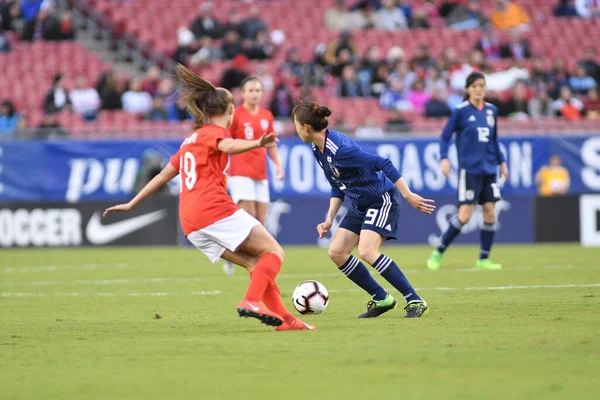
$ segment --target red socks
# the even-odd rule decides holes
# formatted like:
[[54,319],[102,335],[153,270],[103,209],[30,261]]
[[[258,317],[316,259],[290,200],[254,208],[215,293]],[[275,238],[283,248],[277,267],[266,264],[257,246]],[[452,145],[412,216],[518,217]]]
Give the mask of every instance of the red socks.
[[272,253],[268,253],[259,259],[253,271],[250,275],[251,280],[244,299],[253,302],[258,302],[262,301],[265,293],[271,282],[274,281],[280,270],[282,262],[279,257]]
[[296,318],[287,310],[282,301],[280,291],[275,281],[272,280],[264,293],[263,298],[263,302],[269,310],[274,312],[283,318],[284,318],[285,322],[290,323]]

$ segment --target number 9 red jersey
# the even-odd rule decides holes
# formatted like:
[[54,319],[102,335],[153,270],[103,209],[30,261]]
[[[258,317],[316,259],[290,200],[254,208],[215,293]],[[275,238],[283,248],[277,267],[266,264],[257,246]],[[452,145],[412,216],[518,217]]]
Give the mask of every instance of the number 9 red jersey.
[[218,150],[217,146],[220,139],[231,138],[228,130],[216,125],[206,125],[196,131],[190,136],[184,140],[178,152],[171,157],[170,164],[180,172],[179,176],[181,185],[179,214],[183,231],[186,236],[192,232],[210,225],[235,213],[238,209],[227,192],[226,185],[226,172],[229,161],[229,155]]

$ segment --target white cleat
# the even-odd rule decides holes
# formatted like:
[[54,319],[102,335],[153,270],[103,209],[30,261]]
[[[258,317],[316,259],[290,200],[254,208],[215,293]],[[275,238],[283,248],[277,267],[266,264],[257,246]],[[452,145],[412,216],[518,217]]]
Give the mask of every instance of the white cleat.
[[231,262],[227,261],[224,261],[223,268],[224,271],[226,275],[230,276],[234,275],[234,266]]

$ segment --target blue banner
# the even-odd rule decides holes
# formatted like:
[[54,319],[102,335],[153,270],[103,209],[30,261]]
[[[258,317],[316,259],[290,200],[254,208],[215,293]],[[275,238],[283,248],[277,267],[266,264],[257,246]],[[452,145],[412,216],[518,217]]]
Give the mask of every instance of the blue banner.
[[[65,201],[70,202],[106,200],[117,201],[126,200],[133,195],[137,178],[148,159],[159,158],[164,166],[169,157],[178,149],[180,142],[172,140],[151,141],[74,141],[12,142],[0,144],[0,202],[17,201]],[[531,196],[536,194],[535,174],[548,160],[551,154],[559,154],[571,177],[570,193],[587,193],[600,191],[600,136],[578,137],[542,137],[503,138],[500,145],[508,161],[511,176],[502,189],[503,195]],[[436,138],[403,138],[359,141],[365,150],[387,157],[397,166],[412,189],[427,197],[455,196],[457,185],[456,170],[447,179],[439,173],[439,144]],[[308,197],[327,198],[330,192],[329,185],[314,159],[310,146],[295,139],[283,139],[278,146],[287,176],[283,181],[270,179],[272,198],[294,199]],[[455,169],[457,165],[456,149],[452,144],[448,158]],[[177,179],[172,184],[173,194],[177,193]],[[268,170],[274,175],[272,164]]]

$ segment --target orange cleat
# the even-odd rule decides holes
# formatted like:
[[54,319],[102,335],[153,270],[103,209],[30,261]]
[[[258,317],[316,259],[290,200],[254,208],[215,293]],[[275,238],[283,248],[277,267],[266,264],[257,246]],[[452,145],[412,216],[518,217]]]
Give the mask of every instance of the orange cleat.
[[280,331],[301,330],[316,330],[316,326],[308,324],[298,319],[294,319],[291,323],[284,322],[282,325],[275,328],[275,331]]
[[243,300],[237,305],[237,311],[240,317],[246,318],[249,317],[255,318],[259,320],[266,325],[278,327],[283,324],[283,318],[277,314],[271,311],[265,306],[259,302],[254,302]]

